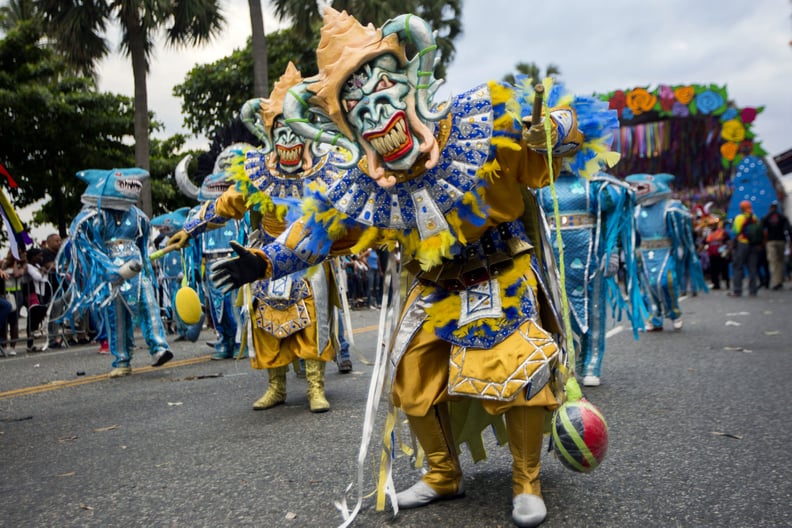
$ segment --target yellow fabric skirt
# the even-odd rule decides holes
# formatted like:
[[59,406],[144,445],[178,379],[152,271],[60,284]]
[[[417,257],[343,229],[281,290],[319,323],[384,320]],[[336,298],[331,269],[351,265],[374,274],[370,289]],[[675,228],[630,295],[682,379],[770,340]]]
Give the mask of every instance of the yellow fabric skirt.
[[[553,411],[559,404],[549,382],[529,399],[525,397],[526,386],[538,368],[553,368],[557,359],[557,346],[541,327],[537,314],[537,319],[524,321],[513,333],[490,349],[463,349],[439,338],[426,326],[431,326],[429,320],[418,330],[407,346],[396,368],[392,388],[393,403],[408,415],[423,416],[437,403],[457,400],[462,397],[449,394],[449,380],[456,388],[460,383],[469,385],[471,396],[479,400],[484,409],[490,414],[495,415],[503,413],[512,406],[541,406]],[[413,289],[405,303],[406,308],[412,306],[416,296],[420,296],[423,288],[419,286]],[[464,362],[458,359],[464,355]]]
[[[332,361],[336,357],[331,338],[323,350],[319,351],[318,338],[317,315],[313,297],[308,297],[301,301],[304,305],[304,309],[294,305],[286,310],[277,310],[267,307],[266,316],[270,323],[277,327],[282,327],[290,321],[297,321],[306,315],[310,319],[310,323],[299,330],[283,338],[279,338],[264,330],[256,324],[256,311],[251,306],[253,344],[250,356],[251,366],[256,369],[266,369],[279,367],[291,364],[297,358],[312,360]],[[321,324],[329,324],[326,320],[321,322]],[[305,323],[294,323],[302,325]]]

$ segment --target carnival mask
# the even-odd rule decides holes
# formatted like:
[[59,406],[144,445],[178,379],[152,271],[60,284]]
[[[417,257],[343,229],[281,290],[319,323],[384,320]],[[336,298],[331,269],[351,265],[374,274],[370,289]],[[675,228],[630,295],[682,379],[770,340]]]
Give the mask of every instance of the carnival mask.
[[232,173],[231,169],[235,162],[249,150],[255,148],[248,143],[238,142],[225,147],[218,155],[214,163],[213,172],[205,176],[198,188],[192,181],[187,170],[192,157],[189,153],[180,161],[175,170],[175,177],[177,185],[183,194],[200,202],[215,200],[225,192],[233,183],[231,179]]
[[391,56],[385,55],[365,65],[348,79],[341,93],[341,101],[347,120],[355,131],[359,142],[366,152],[370,160],[375,156],[379,157],[387,168],[393,170],[407,170],[412,166],[420,153],[418,140],[414,138],[408,118],[408,111],[414,116],[414,106],[410,97],[410,87],[407,75],[399,70],[395,59]]
[[305,141],[291,129],[285,122],[281,115],[274,120],[272,131],[272,136],[278,169],[282,174],[293,174],[303,170],[303,155],[305,148]]
[[159,230],[161,234],[169,236],[182,229],[190,210],[190,207],[183,207],[171,212],[159,215],[151,218],[151,225]]
[[[384,188],[392,186],[399,180],[392,172],[409,170],[417,163],[424,163],[426,168],[433,168],[439,160],[439,146],[429,123],[443,118],[450,108],[447,104],[442,110],[432,109],[432,99],[441,81],[432,77],[437,53],[432,28],[418,16],[403,15],[392,19],[378,29],[370,25],[362,26],[354,17],[327,7],[324,12],[324,23],[317,53],[318,74],[291,88],[283,102],[283,111],[286,121],[302,136],[343,148],[350,152],[347,162],[338,166],[345,168],[355,167],[365,154],[368,175]],[[418,51],[409,60],[405,52],[409,44]],[[319,114],[327,119],[311,119]],[[426,162],[419,159],[422,153],[426,155]]]
[[135,168],[125,169],[97,170],[96,169],[84,170],[77,173],[77,177],[88,184],[86,189],[81,197],[81,202],[87,205],[98,206],[105,209],[120,210],[127,210],[138,202],[140,198],[144,179],[149,177],[149,173],[143,169]]
[[649,205],[671,198],[672,191],[668,184],[675,179],[673,175],[665,173],[658,174],[633,174],[626,177],[625,179],[635,191],[636,203],[640,205]]

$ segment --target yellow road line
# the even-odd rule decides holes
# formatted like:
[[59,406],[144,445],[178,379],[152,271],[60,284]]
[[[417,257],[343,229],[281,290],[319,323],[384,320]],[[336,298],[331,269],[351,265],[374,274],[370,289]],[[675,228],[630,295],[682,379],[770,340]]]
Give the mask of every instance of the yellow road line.
[[[0,399],[23,395],[34,394],[47,391],[86,384],[108,379],[108,374],[101,374],[99,375],[89,376],[71,380],[58,380],[45,384],[0,392]],[[172,361],[167,364],[168,368],[185,366],[205,362],[211,360],[211,355]],[[162,367],[144,366],[146,367],[134,368],[132,372],[133,375],[152,371],[158,369],[162,370]]]
[[[35,394],[53,390],[82,385],[108,379],[108,374],[101,374],[70,380],[58,380],[45,384],[27,387],[0,392],[0,399],[8,398],[25,395]],[[206,362],[211,359],[211,355],[197,357],[180,360],[174,360],[167,363],[167,368],[181,367]],[[139,368],[133,368],[132,375],[140,374],[163,368],[161,367],[144,366]],[[353,334],[365,333],[371,331],[377,330],[378,324],[353,330]]]
[[353,330],[353,334],[365,333],[368,332],[377,330],[380,327],[377,325],[371,325],[367,327],[363,327],[356,329]]

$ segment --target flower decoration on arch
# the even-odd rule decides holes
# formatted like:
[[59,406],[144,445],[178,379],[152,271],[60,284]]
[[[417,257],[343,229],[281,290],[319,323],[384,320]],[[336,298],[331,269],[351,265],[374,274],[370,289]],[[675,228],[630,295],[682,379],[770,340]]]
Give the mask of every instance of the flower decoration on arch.
[[609,103],[610,108],[616,110],[623,126],[630,126],[640,123],[678,118],[715,117],[720,128],[713,132],[719,134],[722,166],[727,169],[740,161],[746,155],[764,156],[766,153],[752,130],[752,126],[758,114],[764,110],[764,106],[752,107],[739,107],[729,99],[726,86],[719,86],[715,84],[681,84],[677,85],[661,84],[654,88],[638,87],[617,90],[597,96]]

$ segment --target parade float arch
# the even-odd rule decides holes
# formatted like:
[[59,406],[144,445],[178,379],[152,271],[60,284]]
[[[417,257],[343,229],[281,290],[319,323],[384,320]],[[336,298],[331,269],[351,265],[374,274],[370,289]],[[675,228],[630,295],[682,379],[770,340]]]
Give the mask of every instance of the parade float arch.
[[726,210],[734,190],[733,181],[741,162],[763,158],[766,154],[752,128],[757,116],[765,107],[740,107],[729,98],[726,86],[711,84],[685,84],[675,85],[661,84],[654,88],[642,87],[613,91],[598,96],[619,113],[620,129],[614,140],[614,149],[621,153],[622,159],[609,172],[621,178],[634,173],[670,173],[676,176],[674,185],[677,197],[688,203],[714,202],[720,209]]

